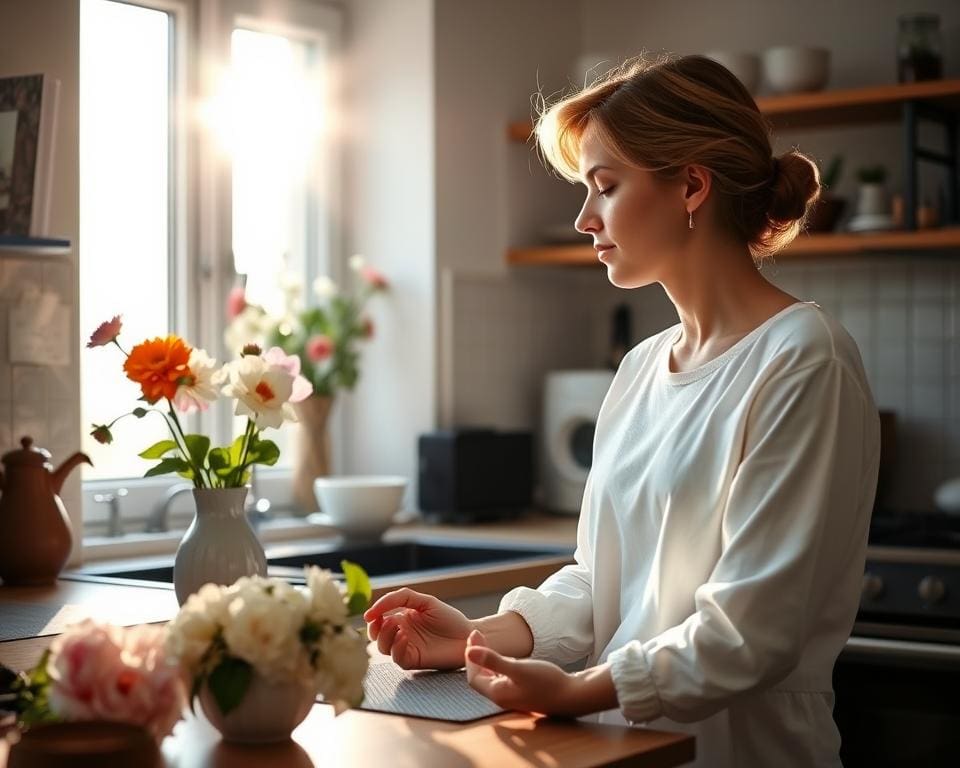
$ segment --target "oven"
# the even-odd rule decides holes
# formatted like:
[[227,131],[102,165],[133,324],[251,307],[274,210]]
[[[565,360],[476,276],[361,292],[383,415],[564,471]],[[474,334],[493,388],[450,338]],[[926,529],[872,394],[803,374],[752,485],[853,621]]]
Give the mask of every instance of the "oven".
[[851,636],[836,665],[833,678],[836,697],[834,715],[842,737],[841,757],[846,768],[935,768],[960,765],[960,516],[926,513],[875,514],[870,535],[859,613]]

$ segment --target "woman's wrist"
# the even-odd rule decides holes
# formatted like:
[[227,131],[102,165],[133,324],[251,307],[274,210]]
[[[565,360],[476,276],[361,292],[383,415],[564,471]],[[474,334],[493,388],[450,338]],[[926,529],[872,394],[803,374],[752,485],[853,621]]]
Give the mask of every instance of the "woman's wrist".
[[470,620],[471,628],[480,631],[484,636],[488,645],[502,655],[517,658],[524,658],[530,655],[533,649],[533,634],[526,622],[520,614],[514,611],[505,612],[477,619]]
[[569,716],[575,717],[620,708],[609,662],[577,672],[569,673],[570,679],[565,691],[563,708]]

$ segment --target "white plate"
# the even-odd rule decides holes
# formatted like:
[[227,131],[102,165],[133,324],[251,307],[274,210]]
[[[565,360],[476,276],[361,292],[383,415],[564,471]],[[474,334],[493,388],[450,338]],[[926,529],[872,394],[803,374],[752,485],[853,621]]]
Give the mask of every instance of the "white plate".
[[361,535],[376,535],[386,529],[394,525],[403,525],[416,520],[419,516],[417,512],[413,510],[401,510],[396,513],[387,526],[381,529],[363,527],[365,528],[354,529],[347,526],[342,526],[336,522],[323,512],[318,512],[312,513],[306,517],[307,522],[318,525],[336,528],[346,533]]

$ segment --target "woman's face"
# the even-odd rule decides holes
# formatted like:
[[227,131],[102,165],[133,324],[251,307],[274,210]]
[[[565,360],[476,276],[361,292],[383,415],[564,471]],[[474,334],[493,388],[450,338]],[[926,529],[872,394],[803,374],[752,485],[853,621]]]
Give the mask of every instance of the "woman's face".
[[688,221],[681,181],[670,183],[656,178],[652,173],[623,164],[605,149],[593,130],[588,128],[581,142],[580,151],[580,177],[587,189],[586,199],[574,224],[579,232],[592,235],[599,260],[607,266],[609,281],[622,288],[635,288],[663,280],[688,234]]

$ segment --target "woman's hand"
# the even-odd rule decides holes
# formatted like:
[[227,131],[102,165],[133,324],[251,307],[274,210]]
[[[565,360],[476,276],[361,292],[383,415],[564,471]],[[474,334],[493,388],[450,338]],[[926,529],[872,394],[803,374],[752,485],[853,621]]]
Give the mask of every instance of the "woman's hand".
[[468,637],[465,658],[468,681],[473,688],[503,708],[564,717],[575,717],[619,706],[607,664],[581,672],[570,674],[550,662],[506,657],[489,648],[483,635],[475,629]]
[[404,588],[383,595],[364,614],[370,639],[375,640],[381,653],[390,655],[396,664],[405,669],[455,669],[463,666],[467,638],[473,628],[473,623],[458,610],[429,595]]

